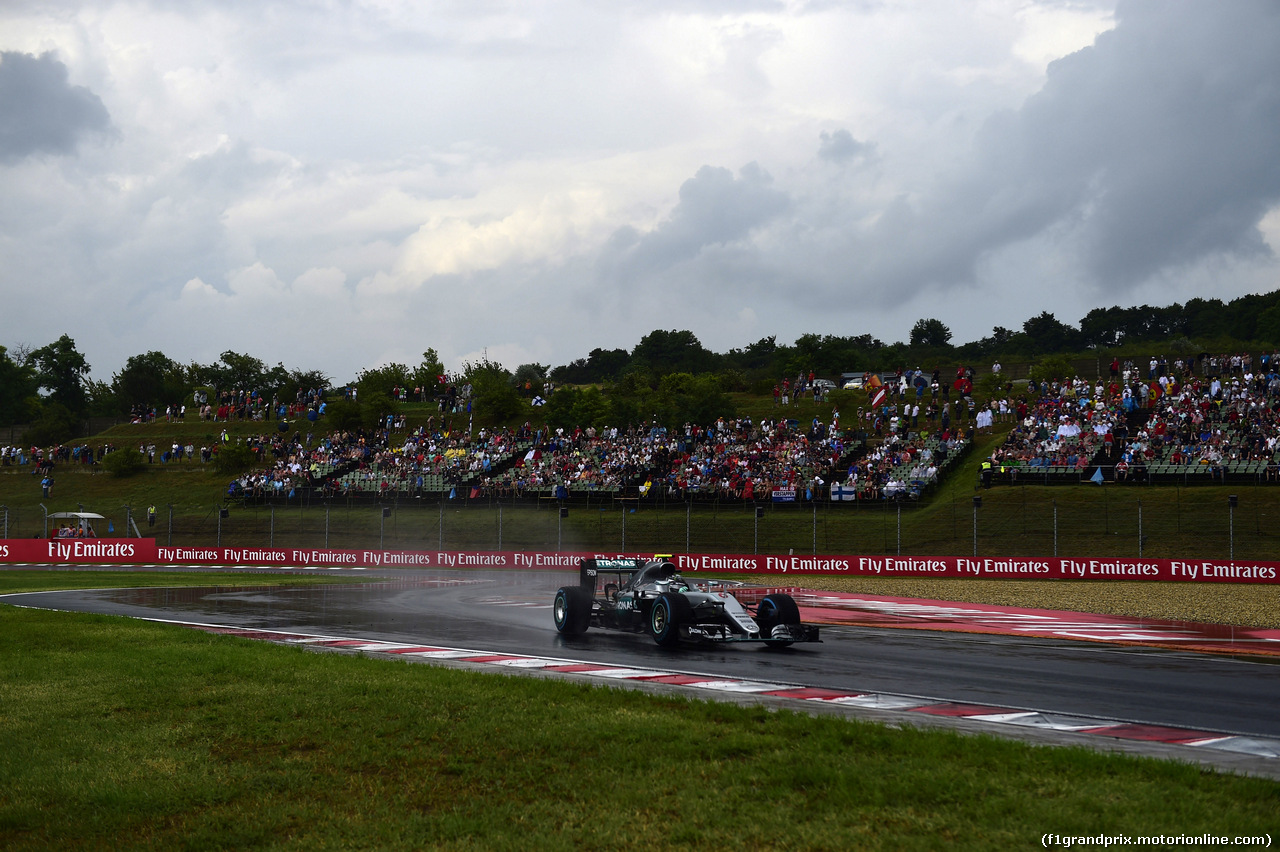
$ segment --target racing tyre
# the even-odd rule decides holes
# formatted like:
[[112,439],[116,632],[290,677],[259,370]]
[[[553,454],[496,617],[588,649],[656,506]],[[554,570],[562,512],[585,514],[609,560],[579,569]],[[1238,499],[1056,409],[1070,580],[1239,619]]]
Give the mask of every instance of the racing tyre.
[[665,592],[655,599],[650,609],[647,621],[649,633],[658,645],[668,647],[677,644],[680,640],[680,627],[692,620],[692,607],[683,595]]
[[557,631],[565,635],[580,635],[588,629],[591,611],[591,597],[587,590],[579,586],[558,588],[553,605],[553,617]]
[[[756,619],[763,638],[771,635],[773,627],[779,625],[799,625],[801,621],[797,604],[789,594],[775,593],[763,597],[757,608]],[[778,648],[787,647],[793,643],[787,640],[768,640],[766,646]]]

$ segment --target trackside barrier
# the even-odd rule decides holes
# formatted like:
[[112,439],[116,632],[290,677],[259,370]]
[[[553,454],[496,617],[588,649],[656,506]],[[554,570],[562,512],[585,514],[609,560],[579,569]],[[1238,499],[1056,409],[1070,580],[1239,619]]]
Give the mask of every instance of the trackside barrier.
[[[716,554],[678,554],[668,556],[682,571],[773,574],[1045,580],[1105,580],[1280,584],[1280,562],[1221,559],[1090,559],[1086,558],[899,557],[876,555],[787,556]],[[576,570],[582,557],[617,558],[653,557],[652,553],[619,553],[535,551],[428,551],[210,547],[204,548],[158,546],[154,539],[0,539],[0,564],[231,566],[254,566],[303,569],[436,568],[488,568],[550,570]]]

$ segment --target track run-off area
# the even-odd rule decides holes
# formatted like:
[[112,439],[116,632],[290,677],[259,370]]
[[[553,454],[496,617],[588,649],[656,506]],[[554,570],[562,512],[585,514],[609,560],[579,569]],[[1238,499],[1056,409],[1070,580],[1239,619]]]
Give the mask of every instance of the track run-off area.
[[[551,604],[556,587],[577,582],[576,559],[594,554],[392,554],[374,551],[321,551],[315,560],[289,559],[289,551],[230,552],[210,547],[199,562],[84,557],[54,565],[9,552],[8,567],[80,570],[192,571],[210,574],[208,587],[105,589],[0,595],[3,605],[120,615],[318,649],[672,692],[710,699],[757,702],[796,710],[867,717],[898,725],[942,725],[1047,743],[1083,745],[1208,764],[1225,770],[1280,777],[1280,630],[813,590],[795,570],[743,578],[749,591],[780,590],[795,596],[804,621],[823,625],[822,644],[779,650],[750,645],[686,644],[674,650],[659,648],[644,635],[591,630],[581,637],[562,637],[552,625]],[[245,572],[362,575],[371,582],[299,586],[219,587],[218,573]],[[685,564],[685,576],[699,583],[701,565]]]

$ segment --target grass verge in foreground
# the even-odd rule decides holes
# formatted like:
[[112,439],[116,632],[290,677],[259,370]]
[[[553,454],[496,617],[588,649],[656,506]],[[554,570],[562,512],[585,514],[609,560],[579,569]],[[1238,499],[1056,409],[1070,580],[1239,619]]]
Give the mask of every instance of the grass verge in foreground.
[[1278,783],[1224,776],[1183,765],[932,731],[891,730],[879,725],[518,677],[486,675],[353,656],[322,654],[124,619],[0,607],[0,841],[4,849],[147,848],[159,849],[500,848],[1028,848],[1044,834],[1260,834],[1274,830]]

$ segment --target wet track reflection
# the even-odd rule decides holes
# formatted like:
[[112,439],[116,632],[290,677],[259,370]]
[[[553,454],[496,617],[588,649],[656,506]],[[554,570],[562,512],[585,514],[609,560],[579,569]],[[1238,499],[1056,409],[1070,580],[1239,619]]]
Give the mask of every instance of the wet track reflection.
[[776,683],[881,692],[1267,736],[1280,736],[1280,665],[1261,660],[1060,640],[866,627],[825,627],[821,645],[797,646],[780,652],[755,645],[689,645],[674,649],[660,648],[645,636],[594,630],[569,640],[554,632],[550,607],[555,588],[576,581],[576,574],[553,572],[461,572],[401,570],[386,582],[288,587],[165,588],[52,592],[6,596],[2,602],[34,607],[334,637],[350,637],[549,657],[760,680]]

